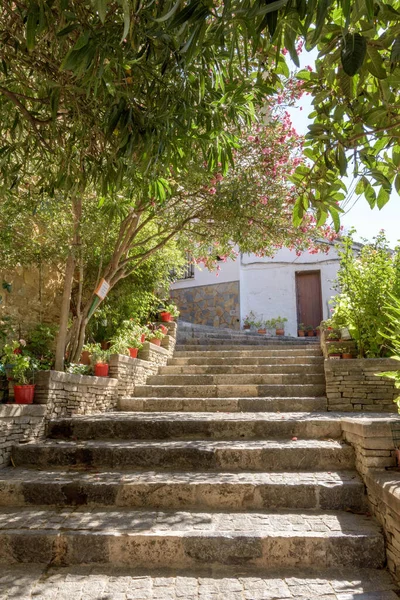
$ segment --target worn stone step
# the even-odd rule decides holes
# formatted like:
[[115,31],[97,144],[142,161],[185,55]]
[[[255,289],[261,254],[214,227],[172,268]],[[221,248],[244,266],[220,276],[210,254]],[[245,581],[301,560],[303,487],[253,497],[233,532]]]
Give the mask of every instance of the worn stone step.
[[320,396],[325,395],[325,383],[321,384],[277,384],[217,385],[186,385],[182,386],[164,385],[141,385],[135,386],[134,395],[139,396],[168,397],[213,397],[217,398],[236,397],[257,397]]
[[341,415],[333,413],[287,413],[283,415],[278,413],[195,413],[191,412],[157,413],[140,412],[132,413],[118,412],[88,416],[77,416],[52,420],[48,425],[48,438],[81,440],[98,439],[127,439],[131,440],[170,439],[224,439],[228,440],[251,439],[290,439],[294,436],[304,439],[338,439],[342,437]]
[[197,356],[228,356],[232,357],[251,356],[266,356],[270,357],[291,356],[322,356],[321,350],[318,346],[306,347],[291,347],[273,348],[257,346],[242,346],[238,344],[230,346],[195,346],[191,349],[187,346],[176,346],[174,356],[178,357],[193,356],[195,352]]
[[191,355],[188,357],[183,357],[177,358],[174,354],[174,358],[168,359],[168,365],[176,365],[183,366],[187,365],[208,366],[228,366],[232,367],[246,365],[268,366],[273,365],[297,365],[305,363],[324,366],[324,358],[321,356],[311,356],[303,355],[287,357],[289,356],[278,357],[254,356],[229,357],[213,356],[214,357]]
[[235,375],[244,374],[315,374],[324,374],[324,370],[323,361],[315,364],[311,363],[307,363],[292,365],[273,364],[259,365],[175,365],[170,365],[159,367],[159,375],[171,375],[175,374],[190,375],[194,374],[199,375],[210,374],[214,375],[237,374]]
[[148,385],[166,385],[181,386],[204,385],[241,385],[282,384],[304,384],[308,383],[325,384],[325,377],[324,373],[309,373],[293,374],[273,373],[261,374],[257,372],[241,374],[232,373],[228,374],[159,374],[148,377],[146,383]]
[[229,337],[219,336],[204,336],[200,338],[186,337],[179,336],[177,342],[180,346],[184,346],[188,345],[192,346],[217,345],[232,345],[236,344],[245,345],[258,345],[278,348],[285,347],[300,347],[319,346],[319,340],[315,337],[297,341],[297,338],[288,338],[282,341],[276,336],[270,337],[262,335],[253,336],[247,335],[242,336],[233,336]]
[[127,398],[119,398],[118,405],[119,410],[126,411],[148,411],[152,412],[167,411],[206,412],[273,412],[277,411],[282,412],[302,412],[327,411],[327,401],[326,397],[295,397],[235,398],[177,398],[135,397]]
[[19,591],[22,587],[25,600],[79,600],[161,600],[301,600],[388,600],[398,600],[398,588],[386,570],[343,567],[327,569],[301,568],[267,570],[241,566],[239,572],[236,566],[211,567],[198,566],[194,569],[137,569],[104,565],[100,569],[91,565],[83,566],[56,567],[55,566],[30,564],[3,565],[0,581],[0,597],[5,600],[15,599],[14,590]]
[[56,565],[89,564],[107,564],[136,567],[148,567],[190,568],[199,565],[248,565],[267,569],[297,567],[316,567],[325,568],[343,566],[382,568],[385,562],[384,540],[379,527],[368,517],[340,512],[314,512],[288,511],[252,513],[129,510],[125,509],[68,509],[22,508],[13,509],[3,508],[0,513],[0,563],[5,564],[26,562],[31,563],[34,556],[35,562]]
[[36,467],[63,466],[125,468],[165,470],[221,470],[238,471],[245,470],[258,471],[335,470],[346,470],[354,468],[354,453],[351,447],[340,441],[308,440],[286,441],[279,440],[257,441],[252,440],[242,441],[135,441],[89,441],[79,442],[50,440],[39,443],[14,446],[12,453],[14,466],[32,466]]
[[337,510],[346,509],[360,512],[366,510],[366,500],[363,483],[355,471],[282,473],[205,473],[187,472],[169,473],[149,471],[145,472],[131,472],[103,471],[91,473],[69,471],[16,469],[7,468],[0,471],[0,506],[48,505],[61,506],[106,506],[161,509],[232,510],[299,509]]

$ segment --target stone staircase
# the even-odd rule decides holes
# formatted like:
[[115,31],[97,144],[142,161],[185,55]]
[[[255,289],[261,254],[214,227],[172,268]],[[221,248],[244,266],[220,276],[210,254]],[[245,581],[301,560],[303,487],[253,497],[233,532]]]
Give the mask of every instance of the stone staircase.
[[[0,565],[36,564],[73,569],[78,565],[95,565],[100,569],[128,568],[130,576],[139,568],[152,582],[158,569],[167,569],[164,591],[157,585],[158,592],[125,596],[134,599],[252,600],[298,598],[392,600],[398,598],[395,587],[386,573],[384,541],[379,527],[367,513],[364,486],[355,470],[353,449],[342,441],[340,415],[325,411],[323,361],[318,345],[307,340],[263,340],[248,344],[252,335],[209,331],[199,340],[190,338],[184,329],[173,358],[142,386],[136,386],[135,397],[122,400],[119,412],[53,420],[48,427],[48,438],[41,443],[15,446],[13,453],[14,468],[0,470]],[[187,587],[176,591],[167,577],[187,576]],[[204,577],[208,577],[203,596],[199,591]],[[196,595],[187,592],[196,581]],[[226,579],[228,588],[219,584]]]

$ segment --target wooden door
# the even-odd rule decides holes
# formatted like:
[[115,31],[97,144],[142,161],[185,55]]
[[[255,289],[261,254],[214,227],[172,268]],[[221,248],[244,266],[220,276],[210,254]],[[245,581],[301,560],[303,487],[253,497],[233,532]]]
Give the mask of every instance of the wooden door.
[[296,285],[297,307],[297,312],[298,324],[303,323],[315,328],[319,325],[323,318],[322,311],[322,301],[321,282],[320,271],[304,271],[296,273]]

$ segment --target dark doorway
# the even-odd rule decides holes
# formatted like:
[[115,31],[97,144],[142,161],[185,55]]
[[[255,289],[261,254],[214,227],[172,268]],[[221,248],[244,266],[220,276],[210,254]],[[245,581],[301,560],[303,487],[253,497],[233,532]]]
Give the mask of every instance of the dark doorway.
[[304,271],[296,273],[297,314],[298,324],[302,323],[306,325],[315,328],[319,325],[322,320],[322,304],[321,281],[320,271]]

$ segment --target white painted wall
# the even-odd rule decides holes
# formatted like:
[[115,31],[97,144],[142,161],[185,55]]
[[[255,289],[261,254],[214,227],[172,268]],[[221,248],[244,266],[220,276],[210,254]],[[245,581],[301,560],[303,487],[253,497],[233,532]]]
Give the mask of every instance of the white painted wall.
[[184,280],[180,280],[172,284],[171,289],[178,289],[224,283],[238,281],[240,277],[240,258],[238,257],[236,261],[231,260],[227,260],[227,262],[219,262],[220,270],[211,272],[203,265],[196,265],[195,268],[194,278]]
[[243,255],[240,277],[241,285],[241,321],[251,310],[257,315],[265,319],[276,318],[277,316],[286,317],[288,321],[285,326],[285,334],[297,336],[297,313],[296,300],[295,273],[299,271],[316,270],[321,270],[321,279],[323,314],[323,319],[328,318],[330,311],[329,299],[335,294],[332,285],[339,267],[339,263],[336,252],[333,248],[328,255],[322,254],[310,255],[307,251],[298,258],[294,252],[284,248],[273,258],[259,258],[254,255]]

